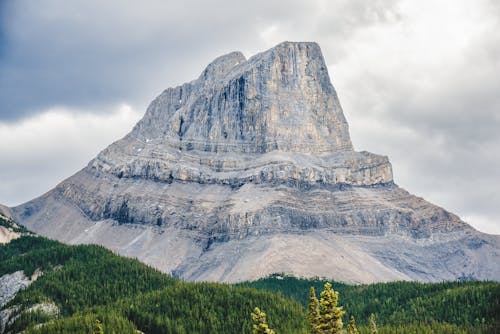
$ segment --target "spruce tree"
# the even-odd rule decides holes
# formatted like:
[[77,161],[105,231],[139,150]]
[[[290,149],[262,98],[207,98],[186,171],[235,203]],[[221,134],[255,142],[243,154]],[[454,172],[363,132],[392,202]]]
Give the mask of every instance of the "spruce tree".
[[319,302],[316,295],[314,287],[310,288],[309,308],[307,317],[309,325],[310,325],[311,331],[312,334],[319,334],[320,332],[318,329],[318,327],[320,320],[319,306]]
[[327,282],[324,287],[324,289],[321,293],[319,304],[320,321],[318,327],[319,333],[326,334],[334,334],[339,333],[343,330],[343,325],[342,318],[345,313],[342,308],[337,306],[338,300],[338,292],[334,291],[331,284]]
[[94,326],[93,333],[94,334],[104,334],[104,331],[103,326],[99,319],[96,319]]
[[374,314],[372,313],[370,316],[369,320],[370,334],[378,334],[378,331],[376,323],[376,318]]
[[354,316],[351,315],[350,321],[347,327],[347,334],[359,334],[359,333],[357,329],[355,324],[355,320]]
[[266,322],[266,313],[262,312],[257,306],[252,313],[251,316],[254,323],[253,326],[253,334],[275,334],[275,331],[269,328],[268,324]]

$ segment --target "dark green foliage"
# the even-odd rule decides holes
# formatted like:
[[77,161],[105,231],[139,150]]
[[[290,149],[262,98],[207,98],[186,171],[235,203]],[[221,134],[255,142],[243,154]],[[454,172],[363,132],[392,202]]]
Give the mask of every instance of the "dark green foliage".
[[[367,327],[370,313],[376,314],[380,334],[384,325],[396,326],[401,325],[440,322],[466,326],[485,323],[490,326],[499,326],[500,302],[500,283],[496,282],[466,281],[462,282],[425,283],[407,282],[400,282],[382,283],[356,286],[333,282],[334,289],[339,292],[339,303],[350,315],[354,315],[358,323]],[[307,280],[288,277],[281,279],[270,277],[253,282],[243,283],[243,285],[265,290],[282,292],[285,296],[298,300],[306,306],[309,299],[308,292],[311,286],[319,290],[326,281],[317,279]],[[347,317],[343,321],[348,322]]]
[[9,243],[0,247],[0,259],[3,259],[0,263],[0,275],[14,272],[20,270],[24,270],[25,274],[29,276],[38,268],[42,270],[50,269],[54,265],[51,263],[61,263],[73,254],[65,254],[55,251],[58,248],[67,249],[62,244],[48,239],[34,236],[24,236],[14,240]]
[[62,315],[69,315],[90,306],[111,304],[120,298],[134,295],[138,293],[159,289],[168,284],[173,284],[174,280],[166,275],[137,261],[117,256],[100,246],[90,245],[70,246],[39,237],[24,236],[0,248],[0,257],[9,259],[0,263],[0,274],[22,270],[29,276],[37,267],[46,273],[28,288],[18,293],[11,304],[30,305],[48,298],[53,301],[60,307]]
[[[254,282],[235,285],[208,283],[187,283],[176,280],[135,260],[120,257],[99,246],[70,246],[40,237],[24,236],[0,247],[0,275],[23,269],[28,276],[39,268],[45,273],[35,283],[19,293],[8,305],[23,305],[27,307],[42,301],[54,302],[60,309],[60,319],[40,312],[24,313],[10,326],[13,333],[28,329],[27,333],[92,333],[96,328],[96,320],[101,322],[105,333],[134,333],[136,328],[146,333],[252,333],[252,322],[249,315],[256,306],[266,311],[268,324],[279,334],[308,333],[306,310],[311,285],[320,291],[326,282],[321,280],[304,280],[288,277],[283,279],[269,278]],[[368,319],[371,312],[377,315],[378,333],[491,333],[500,332],[498,318],[500,311],[500,284],[493,282],[451,282],[432,284],[401,282],[355,286],[332,282],[333,288],[340,292],[338,303],[351,315],[355,316],[360,334],[369,333]],[[41,323],[46,323],[38,328],[33,326]],[[346,316],[342,321],[349,322]]]
[[25,312],[20,315],[12,325],[6,327],[6,332],[18,333],[30,326],[34,324],[39,324],[44,323],[51,319],[51,316],[41,311],[33,311],[29,312]]
[[[378,327],[378,334],[481,334],[500,333],[500,330],[490,325],[459,325],[440,322],[432,322],[428,324],[410,324]],[[370,334],[371,332],[369,326],[358,328],[360,334]]]
[[[306,305],[310,297],[310,288],[313,287],[317,291],[322,291],[327,280],[315,279],[302,279],[291,276],[283,275],[276,275],[278,274],[254,281],[239,283],[238,285],[250,286],[260,290],[277,291],[288,297],[290,297]],[[332,284],[332,288],[336,291],[340,291],[341,295],[345,289],[353,286],[344,283],[328,281]],[[342,302],[342,295],[340,299],[341,305],[345,306]]]
[[[19,292],[9,305],[23,305],[27,307],[42,301],[52,301],[59,307],[62,319],[54,320],[39,329],[31,329],[35,333],[60,333],[87,332],[95,327],[96,316],[102,314],[113,314],[117,317],[107,319],[100,316],[106,334],[110,323],[122,324],[120,318],[130,321],[139,329],[147,333],[252,333],[252,324],[249,314],[257,306],[266,310],[270,321],[269,325],[280,333],[302,333],[306,325],[304,308],[295,301],[287,299],[279,294],[260,291],[252,288],[212,283],[187,283],[175,280],[135,260],[120,257],[101,247],[92,245],[70,246],[39,237],[25,236],[0,247],[0,274],[23,270],[29,274],[40,268],[45,274],[26,289]],[[17,331],[48,320],[47,315],[24,313],[13,325]]]
[[25,334],[97,334],[103,333],[106,334],[137,334],[137,330],[133,323],[121,315],[109,310],[100,314],[78,314],[73,316],[51,321],[41,326],[28,329]]
[[250,288],[214,283],[189,283],[182,282],[154,292],[124,300],[118,304],[128,318],[134,322],[139,330],[148,333],[252,333],[252,322],[249,316],[256,306],[266,310],[269,327],[275,329],[277,333],[303,333],[306,327],[305,312],[301,305],[278,294],[265,292]]

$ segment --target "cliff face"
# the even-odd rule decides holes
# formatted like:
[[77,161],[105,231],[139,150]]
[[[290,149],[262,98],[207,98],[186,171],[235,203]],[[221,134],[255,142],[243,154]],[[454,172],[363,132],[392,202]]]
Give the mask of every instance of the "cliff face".
[[352,150],[347,124],[334,89],[329,79],[327,69],[318,45],[313,43],[283,43],[272,49],[246,60],[241,53],[236,52],[220,57],[210,64],[197,80],[163,92],[149,107],[144,118],[134,129],[131,135],[142,141],[153,140],[160,141],[180,149],[219,153],[265,153],[273,151],[319,153]]
[[500,279],[500,266],[494,258],[500,254],[498,238],[478,233],[454,215],[410,194],[393,183],[391,166],[387,157],[353,150],[347,123],[318,45],[314,43],[285,43],[247,59],[238,51],[219,57],[206,68],[197,80],[166,90],[152,102],[143,118],[127,136],[106,148],[82,170],[43,196],[13,209],[16,219],[38,232],[68,242],[96,242],[188,279],[235,280],[250,279],[275,272],[285,272],[308,276],[325,276],[348,281],[363,282],[398,279],[438,280],[465,277]]
[[91,164],[91,168],[121,177],[136,177],[154,179],[167,182],[177,180],[211,184],[241,185],[249,182],[258,183],[308,183],[367,185],[392,182],[392,170],[387,158],[364,152],[360,154],[353,151],[346,120],[334,89],[330,82],[327,70],[318,45],[313,43],[283,43],[272,49],[246,60],[242,54],[235,52],[219,58],[209,65],[197,80],[172,89],[168,89],[152,102],[143,118],[126,138],[103,151]]

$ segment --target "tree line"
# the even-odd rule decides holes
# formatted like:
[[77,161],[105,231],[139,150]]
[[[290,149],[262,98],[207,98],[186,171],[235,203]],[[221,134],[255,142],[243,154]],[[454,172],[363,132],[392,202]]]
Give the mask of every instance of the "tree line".
[[[500,298],[500,284],[493,282],[453,282],[430,284],[402,282],[353,286],[341,283],[318,280],[303,280],[291,277],[272,277],[257,281],[234,285],[214,283],[191,283],[177,280],[135,260],[121,257],[102,247],[89,245],[72,246],[35,236],[24,236],[0,247],[0,275],[22,270],[28,275],[38,268],[45,272],[38,280],[17,295],[6,307],[21,306],[21,311],[37,303],[54,303],[59,309],[59,315],[49,315],[42,312],[21,312],[19,317],[8,326],[7,331],[33,333],[92,333],[98,330],[104,333],[131,333],[139,330],[148,333],[251,333],[263,318],[268,329],[277,333],[324,333],[334,327],[348,333],[370,334],[370,324],[376,322],[378,333],[494,333],[498,325]],[[322,288],[321,295],[315,295]]]

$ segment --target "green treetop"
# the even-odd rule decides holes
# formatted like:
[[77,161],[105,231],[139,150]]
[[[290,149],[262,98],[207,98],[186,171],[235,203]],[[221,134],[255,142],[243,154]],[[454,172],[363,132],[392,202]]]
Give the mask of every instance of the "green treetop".
[[355,320],[354,316],[351,315],[350,321],[347,327],[347,334],[359,334],[359,333],[357,329],[355,324]]
[[256,334],[275,334],[275,331],[269,328],[268,324],[266,322],[266,313],[262,312],[257,306],[252,313],[251,316],[254,323],[253,326],[253,333]]
[[309,308],[307,318],[311,329],[311,333],[314,334],[318,334],[322,333],[318,330],[319,322],[320,324],[319,302],[316,295],[314,287],[310,287],[310,295],[308,307]]
[[96,319],[93,330],[93,334],[104,334],[103,326],[99,319]]
[[372,313],[370,316],[369,320],[370,334],[378,334],[378,331],[376,323],[376,318],[374,314]]
[[334,334],[339,333],[343,330],[343,325],[342,318],[344,314],[343,308],[337,306],[338,300],[338,292],[334,291],[331,284],[328,281],[324,286],[324,290],[321,292],[319,304],[319,309],[320,319],[318,327],[319,333],[326,334]]

